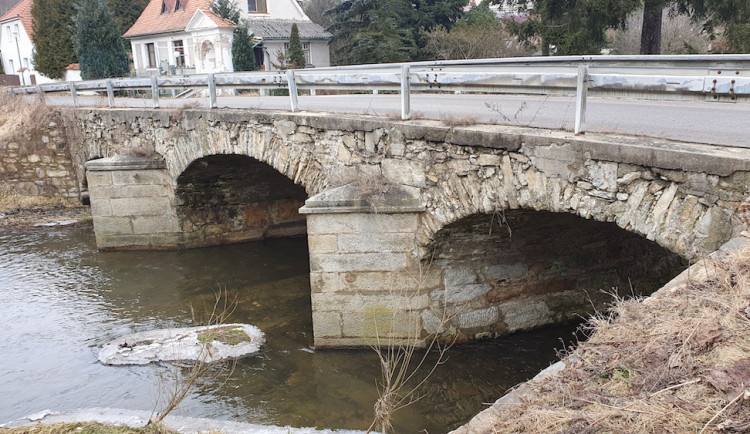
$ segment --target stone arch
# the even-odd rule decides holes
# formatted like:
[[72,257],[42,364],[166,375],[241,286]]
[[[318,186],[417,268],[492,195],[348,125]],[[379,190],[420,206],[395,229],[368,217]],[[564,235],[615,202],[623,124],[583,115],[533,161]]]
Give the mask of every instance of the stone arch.
[[490,156],[498,159],[495,166],[477,164],[463,173],[451,173],[441,183],[423,192],[423,199],[427,206],[422,225],[417,235],[419,245],[424,248],[431,243],[438,231],[450,224],[475,214],[491,214],[508,210],[523,209],[574,214],[586,219],[612,223],[625,230],[642,236],[685,258],[694,260],[714,251],[740,230],[732,219],[730,210],[717,201],[709,202],[690,192],[689,187],[655,176],[652,169],[603,161],[586,160],[582,176],[566,178],[537,167],[523,154],[507,153],[501,156]]
[[217,122],[199,112],[184,112],[182,123],[186,130],[175,134],[171,141],[157,144],[157,151],[164,155],[167,169],[175,187],[179,176],[195,161],[214,155],[230,154],[247,156],[267,165],[296,184],[302,186],[310,197],[319,193],[325,185],[326,173],[322,164],[313,152],[314,142],[309,147],[301,146],[289,140],[287,136],[272,126],[253,123],[251,119],[242,118],[243,122]]
[[679,256],[636,234],[623,230],[613,223],[588,220],[569,213],[516,209],[496,214],[475,214],[456,221],[439,230],[429,248],[430,267],[440,275],[441,284],[429,294],[429,307],[422,314],[425,330],[429,333],[441,332],[437,313],[445,313],[451,318],[452,327],[467,339],[496,336],[546,325],[564,323],[589,314],[595,308],[601,311],[612,301],[611,292],[621,295],[649,295],[683,270],[686,264]]
[[192,247],[214,245],[277,237],[301,236],[306,234],[305,218],[297,212],[307,197],[305,190],[267,164],[249,156],[236,154],[216,154],[195,160],[176,178],[175,197],[175,207],[182,240],[181,246]]

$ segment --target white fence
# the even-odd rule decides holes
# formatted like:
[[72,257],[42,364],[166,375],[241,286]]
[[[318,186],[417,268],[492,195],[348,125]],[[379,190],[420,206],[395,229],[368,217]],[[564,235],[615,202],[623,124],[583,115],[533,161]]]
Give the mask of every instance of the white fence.
[[410,118],[410,94],[417,92],[470,92],[532,94],[576,94],[575,134],[584,131],[587,95],[633,98],[682,99],[733,102],[750,95],[750,55],[684,55],[679,56],[577,56],[489,59],[458,61],[442,61],[350,66],[267,72],[220,73],[184,76],[154,76],[139,78],[120,78],[74,82],[51,83],[9,89],[14,94],[44,94],[52,92],[70,92],[74,105],[79,106],[78,91],[99,91],[107,93],[109,107],[115,107],[115,90],[146,90],[151,92],[154,107],[159,107],[159,91],[170,89],[207,89],[211,108],[217,107],[217,89],[260,89],[262,93],[272,89],[289,89],[291,111],[298,111],[298,90],[381,91],[398,91],[401,95],[401,117],[406,120]]

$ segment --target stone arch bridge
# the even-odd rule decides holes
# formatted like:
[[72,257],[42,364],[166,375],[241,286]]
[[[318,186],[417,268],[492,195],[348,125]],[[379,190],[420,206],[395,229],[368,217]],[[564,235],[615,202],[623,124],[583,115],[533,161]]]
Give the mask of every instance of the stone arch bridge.
[[371,117],[236,110],[165,110],[91,109],[74,111],[81,134],[81,147],[76,157],[84,168],[99,249],[167,249],[196,247],[275,237],[307,235],[310,257],[313,323],[316,347],[365,346],[378,336],[409,340],[435,333],[458,334],[461,339],[481,338],[569,320],[608,299],[603,293],[618,288],[640,293],[653,291],[679,271],[685,262],[710,253],[742,230],[733,210],[750,194],[750,155],[738,148],[723,148],[638,137],[587,135],[490,125],[450,127],[436,121],[393,121]]

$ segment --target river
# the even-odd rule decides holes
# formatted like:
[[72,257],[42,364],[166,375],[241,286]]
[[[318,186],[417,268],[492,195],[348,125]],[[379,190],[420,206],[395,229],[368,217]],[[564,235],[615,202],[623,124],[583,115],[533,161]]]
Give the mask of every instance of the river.
[[[312,338],[308,254],[305,238],[275,240],[173,252],[98,252],[91,226],[47,230],[0,232],[0,425],[41,410],[64,411],[90,407],[108,407],[151,411],[161,391],[173,385],[176,368],[168,364],[133,367],[110,367],[97,363],[97,352],[107,341],[125,334],[158,328],[196,325],[191,310],[198,316],[212,305],[215,292],[221,287],[237,298],[237,306],[228,321],[255,324],[266,333],[267,343],[261,354],[239,360],[231,376],[226,378],[226,368],[217,367],[209,378],[202,379],[173,414],[267,424],[332,428],[366,429],[371,421],[379,369],[373,350],[311,350]],[[571,340],[573,327],[561,327],[451,348],[448,362],[438,367],[422,390],[427,396],[395,414],[395,431],[443,433],[464,423],[512,386],[531,377],[556,359],[555,350],[562,348],[561,339]]]

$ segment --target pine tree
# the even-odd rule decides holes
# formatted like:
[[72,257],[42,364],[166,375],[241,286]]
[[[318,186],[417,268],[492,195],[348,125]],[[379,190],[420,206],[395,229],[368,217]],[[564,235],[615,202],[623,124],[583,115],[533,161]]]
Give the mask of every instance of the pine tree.
[[242,23],[235,29],[234,33],[232,47],[232,57],[234,69],[236,71],[252,71],[257,69],[257,67],[253,50],[253,41],[249,29],[245,23]]
[[306,67],[306,59],[304,54],[297,24],[295,22],[291,27],[288,57],[288,64],[290,69],[298,69]]
[[74,0],[33,0],[32,11],[35,49],[34,58],[35,69],[50,78],[59,79],[64,77],[65,69],[68,65],[77,62],[70,31],[72,23],[72,17],[75,11],[73,6]]
[[77,12],[73,19],[74,27],[74,34],[73,39],[81,70],[81,75],[84,80],[116,77],[126,75],[129,70],[128,56],[117,27],[114,22],[113,17],[106,0],[80,0],[76,5]]
[[[113,15],[114,21],[120,35],[124,34],[135,22],[144,10],[149,1],[150,0],[108,0],[109,8]],[[130,49],[129,44],[127,44],[126,49]]]
[[240,11],[237,7],[232,0],[215,0],[211,5],[211,11],[215,13],[224,19],[227,19],[235,24],[239,24],[240,20]]

